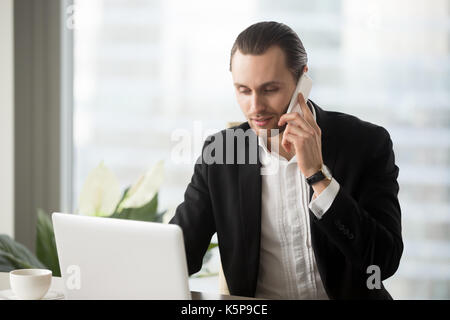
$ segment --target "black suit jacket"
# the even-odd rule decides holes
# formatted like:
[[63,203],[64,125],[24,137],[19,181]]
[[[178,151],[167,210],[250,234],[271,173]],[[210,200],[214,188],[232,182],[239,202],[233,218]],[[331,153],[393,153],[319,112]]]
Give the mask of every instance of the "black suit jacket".
[[[383,128],[343,113],[325,111],[309,99],[316,112],[316,120],[322,132],[322,153],[324,162],[340,185],[340,189],[331,206],[320,220],[310,211],[310,225],[313,251],[324,287],[330,299],[393,299],[383,286],[379,289],[368,289],[367,280],[372,273],[367,273],[368,266],[377,265],[381,270],[381,281],[391,276],[397,271],[403,250],[401,231],[401,211],[397,196],[399,189],[397,181],[399,169],[395,164],[393,148],[389,133]],[[183,230],[189,275],[201,270],[202,260],[213,234],[217,232],[222,265],[230,293],[234,295],[254,297],[258,278],[261,224],[261,186],[260,161],[251,165],[246,157],[246,164],[207,163],[203,161],[197,161],[192,179],[186,190],[184,202],[179,205],[170,223],[178,224]],[[214,141],[225,140],[226,129],[206,139],[202,155]],[[242,146],[248,158],[249,137]],[[249,129],[248,122],[232,129]],[[240,145],[236,144],[234,151],[234,160]],[[314,195],[311,187],[310,198]]]

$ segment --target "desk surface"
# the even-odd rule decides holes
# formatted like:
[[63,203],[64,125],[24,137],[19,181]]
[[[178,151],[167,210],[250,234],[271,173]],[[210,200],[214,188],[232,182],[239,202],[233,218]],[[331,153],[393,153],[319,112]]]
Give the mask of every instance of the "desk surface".
[[[238,296],[226,295],[222,295],[217,293],[203,292],[191,291],[192,300],[247,300],[249,299],[253,300],[255,298],[250,298]],[[9,273],[5,272],[0,272],[0,290],[5,290],[10,289],[9,278]],[[51,286],[49,290],[59,291],[63,291],[63,285],[61,277],[53,277]]]

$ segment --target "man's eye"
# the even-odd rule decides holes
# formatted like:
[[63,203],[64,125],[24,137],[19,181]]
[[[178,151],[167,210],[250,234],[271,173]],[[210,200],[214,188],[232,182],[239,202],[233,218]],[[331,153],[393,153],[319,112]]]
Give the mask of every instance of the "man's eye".
[[245,94],[246,94],[250,93],[250,90],[246,89],[240,89],[239,92]]
[[272,88],[268,89],[266,89],[263,91],[267,93],[271,92],[275,92],[279,89],[277,88]]

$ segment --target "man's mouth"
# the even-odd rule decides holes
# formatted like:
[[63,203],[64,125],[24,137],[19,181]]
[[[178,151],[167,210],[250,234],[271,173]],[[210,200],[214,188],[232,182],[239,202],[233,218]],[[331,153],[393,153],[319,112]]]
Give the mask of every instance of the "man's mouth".
[[254,118],[253,120],[256,125],[260,127],[262,127],[266,126],[273,117],[272,116],[270,117],[258,118]]

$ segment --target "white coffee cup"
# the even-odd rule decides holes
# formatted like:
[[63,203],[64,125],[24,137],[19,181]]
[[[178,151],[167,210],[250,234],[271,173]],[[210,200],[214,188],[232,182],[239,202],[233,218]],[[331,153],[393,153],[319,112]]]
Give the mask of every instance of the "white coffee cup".
[[45,269],[18,269],[10,272],[10,285],[13,292],[17,297],[18,299],[29,300],[37,300],[43,298],[48,291],[50,287],[52,279],[52,271]]

